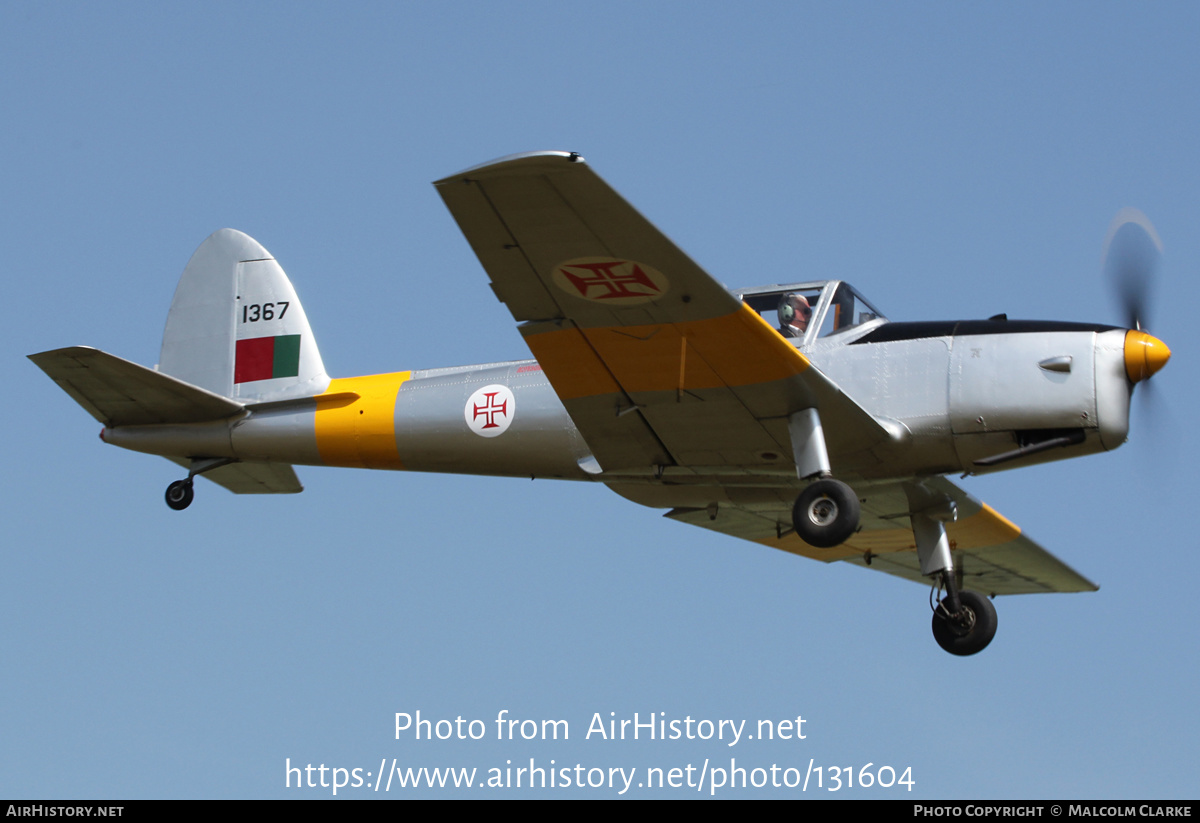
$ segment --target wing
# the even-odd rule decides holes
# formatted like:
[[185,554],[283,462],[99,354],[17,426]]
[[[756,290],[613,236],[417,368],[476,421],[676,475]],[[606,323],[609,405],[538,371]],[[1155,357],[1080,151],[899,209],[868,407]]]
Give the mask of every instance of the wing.
[[492,280],[493,290],[521,324],[520,331],[608,478],[652,474],[795,473],[786,417],[793,412],[815,407],[820,411],[831,458],[864,450],[890,437],[888,432],[754,312],[722,287],[594,173],[578,154],[546,152],[513,156],[436,182],[436,187]]
[[[833,549],[816,549],[790,532],[790,502],[763,493],[758,500],[746,498],[721,506],[713,512],[702,509],[674,509],[667,517],[779,549],[828,562],[842,560],[926,584],[930,581],[921,575],[909,516],[909,492],[904,481],[855,485],[862,502],[861,530],[845,543]],[[1094,591],[1099,588],[1022,533],[1019,527],[945,478],[929,478],[919,482],[922,491],[954,500],[958,509],[958,520],[946,524],[956,570],[961,574],[964,587],[991,594]]]

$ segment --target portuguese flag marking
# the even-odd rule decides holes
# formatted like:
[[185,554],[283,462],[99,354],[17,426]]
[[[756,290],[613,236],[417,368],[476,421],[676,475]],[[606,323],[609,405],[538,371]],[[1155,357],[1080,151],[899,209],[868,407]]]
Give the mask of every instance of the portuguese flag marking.
[[268,379],[298,376],[301,334],[236,340],[234,384]]

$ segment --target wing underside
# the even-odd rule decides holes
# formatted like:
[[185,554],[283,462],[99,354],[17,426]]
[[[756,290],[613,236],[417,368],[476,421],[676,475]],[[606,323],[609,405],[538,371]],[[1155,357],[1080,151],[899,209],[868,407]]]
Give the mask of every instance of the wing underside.
[[[904,482],[863,484],[855,489],[862,501],[861,529],[843,544],[831,549],[817,549],[803,542],[790,528],[790,506],[778,495],[762,494],[757,502],[747,499],[710,509],[678,508],[666,513],[666,517],[825,562],[841,560],[922,583],[930,583],[920,572]],[[1021,532],[1020,528],[946,479],[933,477],[920,482],[927,491],[955,500],[959,519],[945,525],[956,569],[964,587],[989,594],[1095,591],[1099,588]]]

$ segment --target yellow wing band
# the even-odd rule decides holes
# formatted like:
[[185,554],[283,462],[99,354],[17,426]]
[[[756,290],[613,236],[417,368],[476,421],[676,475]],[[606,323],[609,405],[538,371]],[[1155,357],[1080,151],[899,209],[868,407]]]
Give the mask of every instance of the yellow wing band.
[[563,401],[613,393],[623,388],[627,392],[694,390],[752,385],[786,379],[806,371],[810,362],[749,307],[743,305],[740,310],[720,317],[679,323],[579,329],[569,328],[529,335],[525,340]]

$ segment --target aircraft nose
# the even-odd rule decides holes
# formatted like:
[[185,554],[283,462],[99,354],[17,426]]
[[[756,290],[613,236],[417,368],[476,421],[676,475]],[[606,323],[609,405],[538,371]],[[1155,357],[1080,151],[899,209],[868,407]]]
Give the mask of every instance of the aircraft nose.
[[1132,382],[1136,383],[1148,378],[1160,370],[1167,362],[1171,355],[1170,349],[1160,340],[1142,331],[1131,330],[1126,333],[1124,348],[1124,356],[1127,375]]

